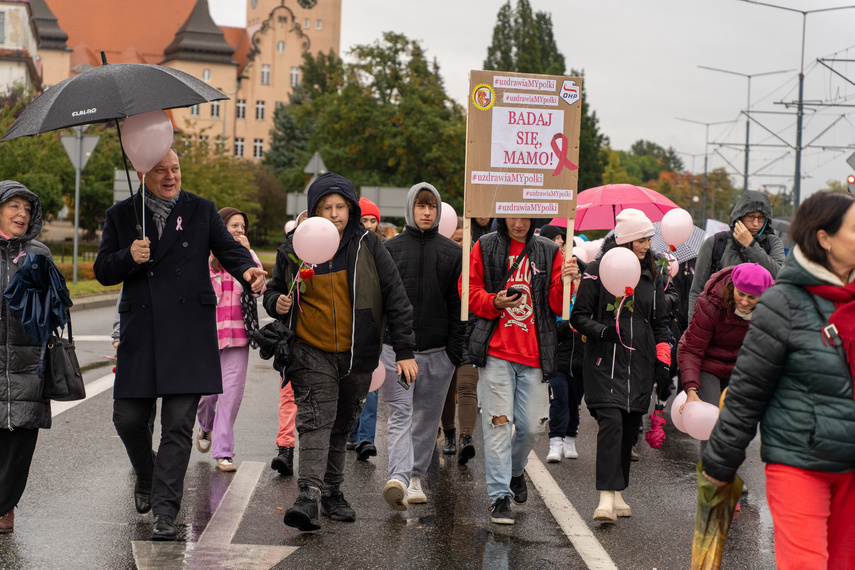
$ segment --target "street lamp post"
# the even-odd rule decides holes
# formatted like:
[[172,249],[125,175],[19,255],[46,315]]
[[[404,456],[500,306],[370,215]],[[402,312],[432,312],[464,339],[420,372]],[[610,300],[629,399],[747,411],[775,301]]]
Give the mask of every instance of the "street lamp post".
[[[705,126],[704,170],[704,173],[702,185],[702,208],[704,223],[705,225],[706,217],[707,176],[708,174],[708,160],[709,128],[711,125],[731,123],[731,121],[704,122],[695,120],[676,117],[677,120],[703,125]],[[710,217],[714,219],[715,213],[715,197],[713,194],[712,201],[711,199],[712,205]]]
[[750,132],[750,118],[751,100],[750,96],[751,84],[751,78],[754,77],[792,72],[793,70],[786,70],[767,72],[762,73],[748,74],[722,69],[699,65],[700,68],[719,72],[742,76],[747,78],[747,104],[745,113],[746,117],[745,148],[744,159],[743,192],[747,192],[748,188],[749,164]]
[[800,10],[788,7],[760,2],[753,0],[742,0],[743,2],[802,14],[803,18],[800,67],[799,76],[799,96],[797,110],[796,144],[795,149],[795,165],[794,184],[793,191],[794,209],[798,207],[800,200],[801,166],[802,139],[803,129],[804,102],[803,98],[804,90],[804,61],[806,26],[806,18],[808,14],[855,8],[855,5],[842,6],[809,10]]

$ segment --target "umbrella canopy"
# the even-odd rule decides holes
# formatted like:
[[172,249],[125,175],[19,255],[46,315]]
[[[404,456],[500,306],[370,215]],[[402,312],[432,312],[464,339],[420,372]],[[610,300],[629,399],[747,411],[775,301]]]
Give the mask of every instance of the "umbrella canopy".
[[29,105],[1,139],[5,141],[23,136],[31,136],[54,130],[78,125],[109,121],[147,112],[188,106],[227,98],[224,94],[185,72],[157,65],[137,64],[104,64],[67,79],[51,87]]
[[283,323],[277,320],[272,322],[257,330],[249,331],[249,335],[258,345],[261,358],[267,360],[273,358],[273,366],[283,377],[282,387],[286,384],[286,372],[292,358],[293,343],[295,339],[295,333]]
[[[610,184],[604,186],[588,189],[579,193],[577,199],[577,215],[574,226],[576,231],[604,229],[614,229],[616,216],[625,208],[632,208],[640,210],[653,222],[661,221],[664,213],[679,206],[658,192],[642,187],[626,184]],[[551,225],[562,225],[559,219],[553,219]],[[566,219],[562,226],[566,227]]]
[[[702,245],[707,238],[707,234],[700,228],[693,226],[692,233],[688,240],[676,248],[674,255],[679,263],[681,263],[696,258]],[[655,233],[651,240],[651,247],[658,252],[664,252],[669,248],[661,234],[661,222],[654,222]]]
[[743,483],[737,475],[733,483],[718,487],[708,480],[702,473],[702,465],[699,461],[696,470],[698,491],[692,551],[692,570],[719,570],[728,531],[742,491]]
[[55,328],[63,327],[69,321],[68,309],[72,304],[64,277],[54,263],[44,255],[30,253],[10,281],[4,293],[13,316],[18,320],[26,334],[33,343],[44,343]]

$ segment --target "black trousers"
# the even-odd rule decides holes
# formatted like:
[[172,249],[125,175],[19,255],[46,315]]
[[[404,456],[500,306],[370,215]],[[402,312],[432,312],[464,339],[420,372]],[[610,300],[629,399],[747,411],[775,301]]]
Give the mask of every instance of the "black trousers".
[[39,429],[18,429],[12,430],[0,429],[0,472],[0,515],[7,513],[17,505],[26,487],[28,476],[38,437]]
[[126,450],[137,477],[136,490],[143,490],[150,486],[152,511],[155,515],[163,514],[175,517],[179,511],[183,494],[184,479],[192,449],[192,433],[200,395],[175,395],[161,397],[161,439],[156,456],[153,450],[153,421],[156,410],[156,398],[124,399],[114,399],[113,422]]
[[636,440],[643,413],[637,412],[629,412],[616,408],[596,408],[596,417],[599,427],[597,438],[596,473],[596,490],[622,491],[627,488],[629,481],[629,475],[631,462],[631,450]]

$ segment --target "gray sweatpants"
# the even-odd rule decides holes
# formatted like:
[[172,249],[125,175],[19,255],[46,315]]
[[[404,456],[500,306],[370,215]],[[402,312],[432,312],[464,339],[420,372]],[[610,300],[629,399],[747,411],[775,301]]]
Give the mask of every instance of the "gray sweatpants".
[[417,378],[407,390],[399,384],[394,351],[389,345],[384,345],[381,360],[386,369],[386,379],[381,389],[383,398],[389,406],[388,433],[389,471],[390,479],[397,479],[408,485],[411,476],[420,477],[427,471],[432,458],[445,399],[455,368],[443,350],[414,356],[419,369]]

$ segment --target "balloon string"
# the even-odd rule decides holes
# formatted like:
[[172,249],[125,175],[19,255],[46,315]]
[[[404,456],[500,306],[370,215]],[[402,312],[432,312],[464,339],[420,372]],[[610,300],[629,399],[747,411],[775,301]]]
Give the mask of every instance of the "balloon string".
[[146,232],[145,231],[146,220],[145,219],[145,181],[146,173],[142,173],[142,188],[141,192],[142,212],[141,218],[142,220],[142,233],[143,237],[140,239],[145,239]]
[[626,296],[623,296],[618,307],[615,320],[617,333],[619,340],[624,347],[625,348],[631,351],[636,350],[633,348],[628,346],[623,342],[621,337],[619,324],[619,320],[621,309],[626,299]]

